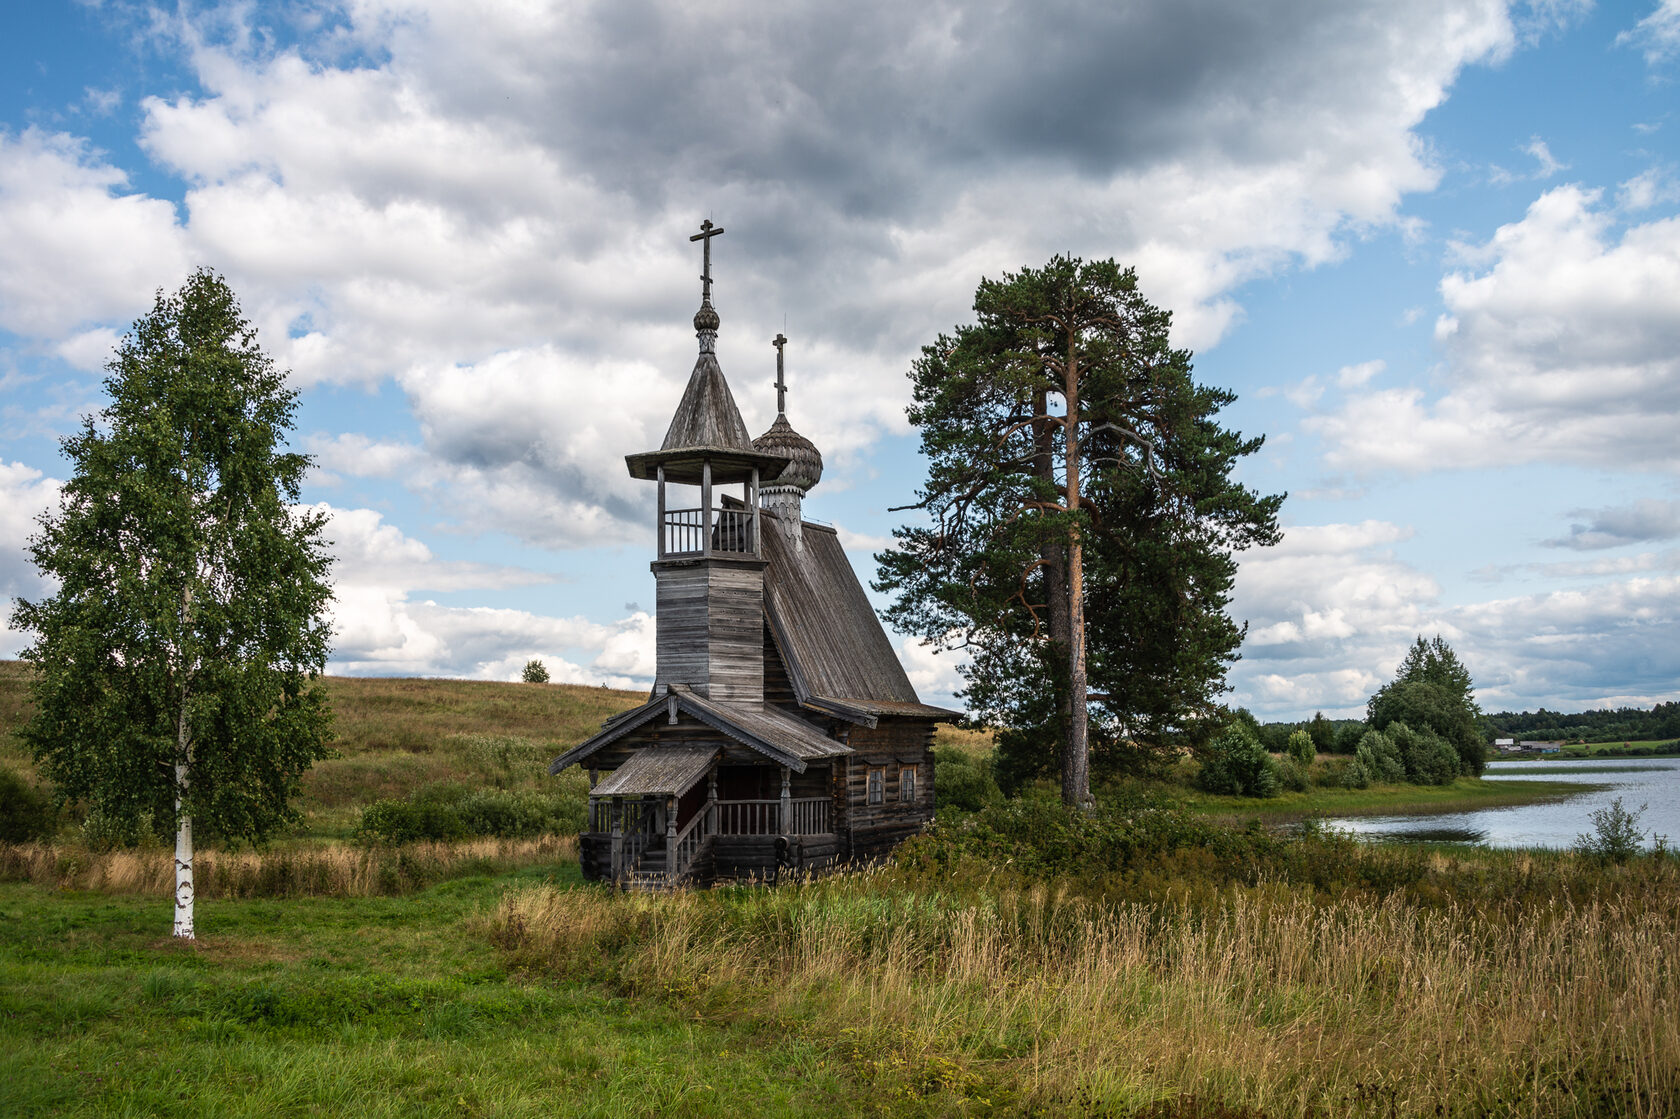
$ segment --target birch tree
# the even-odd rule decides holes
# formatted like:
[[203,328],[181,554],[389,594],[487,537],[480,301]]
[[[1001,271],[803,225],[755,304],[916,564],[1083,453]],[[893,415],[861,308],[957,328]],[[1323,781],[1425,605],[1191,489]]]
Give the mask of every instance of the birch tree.
[[74,470],[56,509],[43,514],[28,553],[59,590],[41,602],[19,601],[13,624],[35,635],[23,658],[32,663],[35,710],[21,735],[59,795],[119,821],[145,821],[176,844],[175,937],[194,938],[194,828],[226,840],[260,842],[297,816],[290,802],[307,767],[330,754],[330,714],[318,679],[328,652],[329,561],[321,535],[325,514],[296,505],[308,457],[284,450],[297,396],[260,348],[231,291],[218,275],[201,269],[175,295],[158,294],[153,308],[120,343],[103,384],[111,401],[61,445]]
[[[1230,480],[1233,463],[1262,444],[1222,428],[1213,417],[1233,396],[1192,382],[1189,353],[1168,344],[1169,315],[1144,300],[1132,269],[1058,256],[1042,267],[981,281],[975,300],[976,321],[926,347],[912,369],[914,396],[908,417],[919,428],[930,474],[916,504],[932,522],[896,530],[897,548],[881,554],[878,589],[896,594],[886,616],[898,627],[972,654],[967,695],[989,720],[1054,743],[1064,803],[1081,807],[1089,801],[1093,703],[1109,738],[1135,735],[1140,714],[1156,724],[1196,713],[1219,688],[1242,631],[1224,615],[1236,549],[1275,542],[1279,497],[1262,497]],[[1093,668],[1108,686],[1091,689]]]

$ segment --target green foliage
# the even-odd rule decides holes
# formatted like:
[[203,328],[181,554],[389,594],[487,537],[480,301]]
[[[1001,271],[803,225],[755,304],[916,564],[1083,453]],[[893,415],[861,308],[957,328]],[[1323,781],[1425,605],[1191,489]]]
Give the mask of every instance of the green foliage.
[[1395,744],[1403,761],[1406,779],[1420,785],[1450,785],[1459,774],[1460,757],[1453,746],[1429,729],[1414,729],[1403,723],[1396,722],[1388,725],[1385,733]]
[[1329,753],[1334,749],[1336,738],[1336,724],[1324,716],[1322,712],[1317,712],[1306,728],[1316,753]]
[[1305,730],[1297,730],[1290,735],[1284,750],[1285,755],[1304,767],[1311,765],[1317,753],[1317,747],[1311,734]]
[[1344,766],[1339,777],[1342,787],[1352,789],[1367,789],[1373,781],[1372,766],[1366,757],[1356,756]]
[[1624,807],[1622,798],[1618,796],[1607,807],[1594,810],[1591,814],[1594,830],[1591,835],[1580,834],[1574,846],[1580,853],[1605,862],[1626,862],[1641,852],[1647,831],[1639,826],[1639,821],[1649,805],[1641,805],[1639,809],[1629,811]]
[[1002,793],[993,772],[991,760],[954,747],[936,747],[933,753],[937,785],[935,793],[940,808],[951,807],[970,813],[1002,800]]
[[1380,731],[1371,730],[1362,735],[1355,749],[1355,760],[1363,766],[1371,781],[1379,783],[1399,783],[1406,780],[1406,766],[1400,750],[1392,738]]
[[1213,740],[1203,751],[1201,768],[1196,777],[1197,786],[1204,791],[1216,794],[1267,798],[1277,795],[1280,786],[1276,763],[1260,744],[1239,730],[1231,730]]
[[576,834],[585,822],[584,798],[577,797],[575,790],[544,793],[529,790],[477,789],[455,782],[441,782],[419,789],[407,800],[383,799],[365,807],[356,835],[362,842],[396,844],[422,840],[445,841],[476,837],[525,838],[546,834]]
[[1427,730],[1450,745],[1457,755],[1459,772],[1477,776],[1485,769],[1487,744],[1480,726],[1480,711],[1472,696],[1473,684],[1469,672],[1439,635],[1427,642],[1419,636],[1401,664],[1393,681],[1379,689],[1368,702],[1367,720],[1374,729],[1384,730],[1397,721],[1419,730]]
[[49,797],[7,766],[0,765],[0,842],[18,843],[29,842],[50,837],[56,831],[57,819]]
[[[1279,497],[1263,497],[1230,479],[1235,463],[1262,444],[1220,426],[1215,417],[1235,396],[1193,382],[1189,352],[1170,346],[1168,315],[1142,298],[1134,272],[1114,264],[1056,257],[1048,265],[982,281],[975,299],[976,321],[926,347],[914,365],[911,422],[918,426],[930,474],[918,497],[931,523],[897,529],[897,547],[879,555],[879,589],[894,596],[886,617],[896,627],[941,643],[962,644],[972,654],[965,697],[988,724],[1012,729],[999,740],[999,776],[1006,788],[1055,767],[1064,745],[1074,739],[1071,662],[1073,541],[1081,548],[1086,651],[1082,669],[1092,692],[1089,753],[1094,767],[1128,771],[1173,753],[1186,722],[1211,712],[1243,633],[1226,612],[1235,570],[1233,551],[1276,542]],[[1080,504],[1066,503],[1067,423],[1078,433]],[[1056,413],[1070,396],[1065,359],[1077,353],[1077,402],[1071,422]]]
[[[330,716],[317,680],[330,638],[324,512],[296,508],[307,458],[282,449],[296,410],[295,393],[261,350],[224,281],[202,269],[176,295],[163,295],[121,342],[104,385],[111,402],[62,445],[73,469],[57,510],[44,515],[28,549],[37,567],[60,586],[51,599],[18,602],[13,624],[36,635],[23,657],[34,665],[34,714],[19,735],[61,798],[84,801],[106,819],[136,824],[149,816],[160,833],[175,830],[177,794],[196,824],[222,837],[260,840],[296,817],[290,802],[311,762],[329,756]],[[178,789],[173,767],[186,764],[190,781]]]
[[1612,709],[1597,709],[1567,714],[1541,708],[1534,712],[1502,712],[1485,717],[1487,725],[1495,732],[1494,736],[1547,741],[1576,739],[1589,743],[1616,743],[1680,739],[1680,700],[1657,704],[1650,710],[1627,707]]
[[135,815],[119,815],[109,814],[96,807],[88,812],[77,826],[76,834],[81,843],[90,850],[101,852],[122,849],[129,849],[156,844],[162,828],[157,827],[149,810],[143,810]]
[[1337,727],[1333,749],[1337,754],[1354,755],[1360,742],[1369,729],[1365,723],[1358,721],[1348,721],[1342,723]]
[[1282,789],[1294,792],[1305,792],[1309,787],[1309,770],[1294,757],[1286,757],[1276,765],[1277,781]]
[[528,683],[547,684],[550,678],[548,671],[540,659],[532,659],[526,663],[522,671],[522,681]]

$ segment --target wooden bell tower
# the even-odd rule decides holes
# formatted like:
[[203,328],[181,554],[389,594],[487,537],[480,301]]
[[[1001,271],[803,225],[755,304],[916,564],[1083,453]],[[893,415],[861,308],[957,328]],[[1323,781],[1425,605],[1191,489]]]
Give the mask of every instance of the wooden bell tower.
[[[657,557],[651,566],[657,581],[656,693],[671,685],[684,685],[714,700],[757,703],[763,699],[764,560],[761,546],[760,485],[779,476],[789,459],[755,450],[715,355],[715,345],[720,319],[711,302],[710,240],[725,231],[706,221],[692,238],[703,243],[703,301],[693,320],[699,341],[699,356],[660,450],[626,456],[631,476],[657,483]],[[728,500],[726,488],[741,486],[739,504]]]

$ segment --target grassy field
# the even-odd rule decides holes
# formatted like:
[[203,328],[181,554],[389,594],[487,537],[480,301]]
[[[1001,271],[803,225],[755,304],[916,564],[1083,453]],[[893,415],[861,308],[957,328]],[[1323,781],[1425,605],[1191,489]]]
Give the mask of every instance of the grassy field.
[[[821,882],[650,897],[615,894],[580,882],[572,841],[560,837],[365,848],[346,841],[360,804],[448,780],[538,788],[547,760],[640,696],[583,688],[446,681],[331,680],[343,755],[309,777],[302,831],[259,851],[202,853],[197,946],[171,942],[168,850],[87,851],[67,829],[57,844],[0,847],[0,1116],[1050,1115],[1207,1119],[1328,1116],[1670,1116],[1680,1112],[1680,859],[1647,857],[1618,867],[1568,853],[1414,850],[1223,823],[1503,796],[1496,783],[1287,794],[1271,802],[1192,797],[1191,812],[1122,804],[1072,824],[1042,800],[946,818],[887,867]],[[14,727],[23,711],[21,671],[0,663],[0,727]],[[944,729],[940,745],[982,755],[985,734]],[[0,754],[28,771],[7,733]]]

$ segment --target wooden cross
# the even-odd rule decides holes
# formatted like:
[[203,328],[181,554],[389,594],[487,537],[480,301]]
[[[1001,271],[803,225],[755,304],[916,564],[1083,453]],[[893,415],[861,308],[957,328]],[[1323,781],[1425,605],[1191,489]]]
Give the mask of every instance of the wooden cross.
[[784,348],[788,340],[780,331],[772,343],[777,351],[777,373],[775,385],[777,390],[778,408],[778,414],[785,414],[785,397],[786,389],[784,377]]
[[701,223],[701,232],[690,236],[690,241],[701,241],[703,245],[703,302],[709,303],[712,280],[710,276],[710,239],[725,232],[723,228],[714,226],[709,218]]

